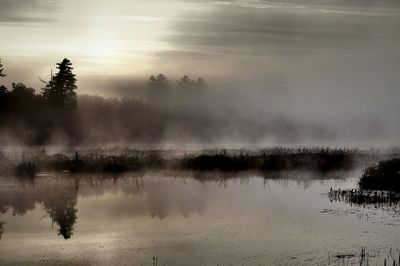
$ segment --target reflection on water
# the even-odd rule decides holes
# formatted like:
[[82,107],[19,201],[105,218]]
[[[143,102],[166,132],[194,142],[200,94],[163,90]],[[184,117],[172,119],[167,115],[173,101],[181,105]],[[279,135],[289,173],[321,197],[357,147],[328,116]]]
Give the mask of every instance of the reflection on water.
[[4,222],[0,221],[0,239],[1,241],[1,237],[3,233],[3,226]]
[[[25,180],[17,179],[14,184],[12,180],[6,180],[12,183],[7,183],[1,188],[0,199],[0,212],[5,214],[10,208],[13,216],[23,216],[29,211],[34,210],[38,203],[42,205],[47,214],[55,224],[59,227],[58,232],[61,235],[66,239],[70,238],[73,233],[73,227],[77,218],[76,212],[77,212],[76,206],[77,202],[78,188],[73,184],[76,183],[65,179],[48,182],[43,182],[46,180],[41,180],[37,182],[33,182],[32,180]],[[5,222],[2,222],[2,229]],[[0,232],[2,234],[4,229],[3,228]]]
[[52,191],[43,201],[43,205],[45,209],[48,214],[52,219],[59,227],[58,233],[66,239],[68,239],[72,236],[73,232],[73,227],[76,221],[77,217],[76,213],[77,211],[76,207],[77,201],[77,191],[73,189],[70,189],[65,191],[59,191],[58,193],[54,193],[58,191]]
[[[170,181],[171,177],[162,176],[163,182],[153,182],[147,179],[145,187],[144,180],[145,176],[134,177],[128,176],[117,177],[113,176],[98,176],[94,175],[78,176],[60,175],[56,176],[44,176],[34,179],[28,178],[6,179],[1,189],[0,200],[0,214],[11,210],[13,216],[23,216],[28,211],[34,210],[40,204],[54,223],[59,227],[58,234],[68,239],[72,236],[74,225],[77,219],[77,203],[78,195],[82,197],[100,197],[110,193],[116,195],[120,194],[129,195],[142,195],[146,193],[149,206],[148,212],[150,217],[162,219],[167,216],[171,204],[176,204],[181,214],[186,218],[193,212],[201,215],[205,210],[205,202],[195,195],[181,191],[175,194],[165,194],[162,184],[166,179]],[[280,172],[270,176],[263,176],[263,187],[268,186],[271,180],[286,189],[294,181],[298,188],[308,189],[316,176],[310,173],[294,172],[288,173]],[[210,174],[206,175],[194,175],[190,177],[203,183],[215,182],[220,187],[226,188],[233,179],[242,185],[248,185],[252,177],[246,176],[226,176],[218,174]],[[335,179],[336,175],[324,176],[324,179]],[[0,225],[3,233],[3,221]],[[158,178],[152,176],[149,178]]]
[[[32,180],[9,178],[2,178],[0,182],[0,264],[40,264],[44,263],[61,264],[103,265],[111,264],[150,264],[155,255],[159,260],[159,264],[175,265],[238,264],[244,265],[265,264],[324,264],[341,256],[332,255],[352,251],[354,256],[349,256],[349,260],[358,256],[360,247],[368,245],[368,250],[375,252],[400,245],[400,234],[396,228],[396,221],[373,223],[346,215],[338,215],[339,211],[364,213],[358,206],[350,206],[343,202],[331,202],[322,196],[332,188],[350,189],[355,187],[359,172],[338,173],[327,176],[306,172],[284,172],[268,176],[260,177],[243,174],[239,176],[180,174],[162,174],[158,173],[128,174],[119,177],[94,175],[74,176],[63,174],[36,177]],[[340,210],[331,212],[325,210]]]

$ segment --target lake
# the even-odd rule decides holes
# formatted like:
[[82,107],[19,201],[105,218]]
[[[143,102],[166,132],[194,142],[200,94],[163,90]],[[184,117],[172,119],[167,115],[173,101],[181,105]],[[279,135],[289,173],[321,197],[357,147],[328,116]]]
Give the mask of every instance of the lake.
[[[121,175],[99,175],[43,174],[33,178],[0,177],[0,265],[41,265],[46,264],[69,265],[326,265],[359,265],[361,260],[367,265],[383,265],[386,258],[389,266],[399,259],[400,235],[400,218],[395,209],[370,206],[356,206],[343,202],[331,201],[327,194],[330,189],[341,189],[356,188],[361,170],[326,174],[296,171],[271,173],[266,176],[246,173],[229,176],[212,173],[206,174],[163,172],[129,173]],[[360,252],[365,247],[365,253]]]

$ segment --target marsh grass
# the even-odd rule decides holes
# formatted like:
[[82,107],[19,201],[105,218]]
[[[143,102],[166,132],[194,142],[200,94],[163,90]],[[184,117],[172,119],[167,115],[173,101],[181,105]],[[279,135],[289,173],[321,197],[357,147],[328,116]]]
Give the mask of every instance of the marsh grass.
[[24,162],[17,164],[15,167],[15,176],[20,177],[34,177],[39,171],[39,169],[36,163],[32,162]]
[[364,206],[368,206],[366,205],[377,207],[375,208],[390,206],[396,209],[400,207],[400,193],[391,191],[380,191],[356,189],[346,190],[342,190],[330,190],[328,195],[331,201],[345,202],[353,205]]
[[351,170],[355,165],[355,157],[358,151],[341,149],[328,149],[324,148],[308,149],[305,148],[301,149],[275,149],[252,153],[249,153],[244,151],[235,153],[224,151],[204,153],[183,158],[180,165],[185,169],[204,171],[210,171],[215,170],[232,172],[253,170],[268,171],[297,170],[329,171],[336,170]]
[[278,148],[272,149],[255,151],[239,150],[206,150],[195,153],[175,155],[174,151],[170,153],[158,150],[137,150],[109,153],[101,151],[82,151],[71,153],[48,154],[44,153],[24,154],[23,161],[28,161],[33,164],[23,164],[14,159],[8,160],[0,170],[8,169],[16,161],[15,172],[32,174],[39,169],[43,171],[65,171],[73,173],[88,172],[96,173],[103,172],[119,173],[132,171],[155,170],[183,170],[203,172],[218,172],[233,173],[249,171],[263,173],[297,170],[315,171],[328,173],[334,171],[351,170],[361,162],[375,160],[375,155],[360,152],[356,150],[345,149],[311,148],[287,149]]
[[400,253],[398,249],[388,248],[383,249],[369,250],[365,247],[361,247],[359,254],[355,253],[344,253],[328,254],[328,258],[327,265],[335,265],[354,266],[358,265],[363,266],[375,265],[392,266],[400,266]]
[[380,161],[377,165],[371,166],[365,170],[358,183],[359,187],[358,189],[343,190],[329,190],[328,195],[331,201],[338,201],[365,207],[369,207],[372,206],[376,208],[382,208],[389,207],[396,212],[400,212],[400,159],[396,158],[397,159],[392,159]]

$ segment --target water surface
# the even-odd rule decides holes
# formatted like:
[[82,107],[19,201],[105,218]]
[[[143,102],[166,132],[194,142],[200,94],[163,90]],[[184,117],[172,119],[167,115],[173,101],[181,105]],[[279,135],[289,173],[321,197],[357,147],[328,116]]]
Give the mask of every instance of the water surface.
[[[359,263],[360,248],[365,246],[370,256],[370,262],[382,262],[389,253],[397,254],[400,241],[400,219],[395,213],[385,210],[352,206],[342,202],[331,202],[325,194],[331,189],[356,187],[359,171],[337,173],[329,176],[306,172],[292,172],[273,174],[267,177],[247,175],[231,178],[216,178],[212,175],[204,181],[206,176],[168,173],[125,174],[121,176],[52,174],[40,176],[30,180],[7,177],[0,178],[0,264],[15,265],[55,264],[68,265],[153,265],[153,257],[157,258],[158,265],[320,265],[345,263]],[[348,258],[337,258],[338,254],[347,254]]]

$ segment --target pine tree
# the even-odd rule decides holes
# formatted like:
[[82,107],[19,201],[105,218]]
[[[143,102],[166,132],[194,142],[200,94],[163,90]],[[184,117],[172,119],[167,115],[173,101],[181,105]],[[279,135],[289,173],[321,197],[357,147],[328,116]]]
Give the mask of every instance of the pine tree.
[[3,73],[4,69],[3,70],[3,65],[1,63],[1,58],[0,61],[0,77],[4,77],[7,75]]
[[165,89],[168,87],[169,83],[168,79],[165,75],[161,74],[160,74],[155,77],[153,74],[149,79],[149,85],[151,89]]
[[77,98],[75,90],[77,89],[76,82],[75,74],[72,73],[72,63],[68,59],[64,59],[61,63],[57,63],[57,69],[60,71],[53,76],[44,89],[43,94],[44,99],[46,99],[52,107],[60,110],[61,111],[71,111],[77,109]]
[[195,83],[189,76],[185,75],[181,78],[181,79],[177,81],[178,87],[181,89],[188,89],[192,88],[195,84]]
[[158,107],[166,105],[168,101],[169,95],[169,82],[168,78],[164,75],[160,74],[156,76],[152,75],[149,79],[148,86],[149,84],[149,88],[146,93],[147,101],[153,105]]

